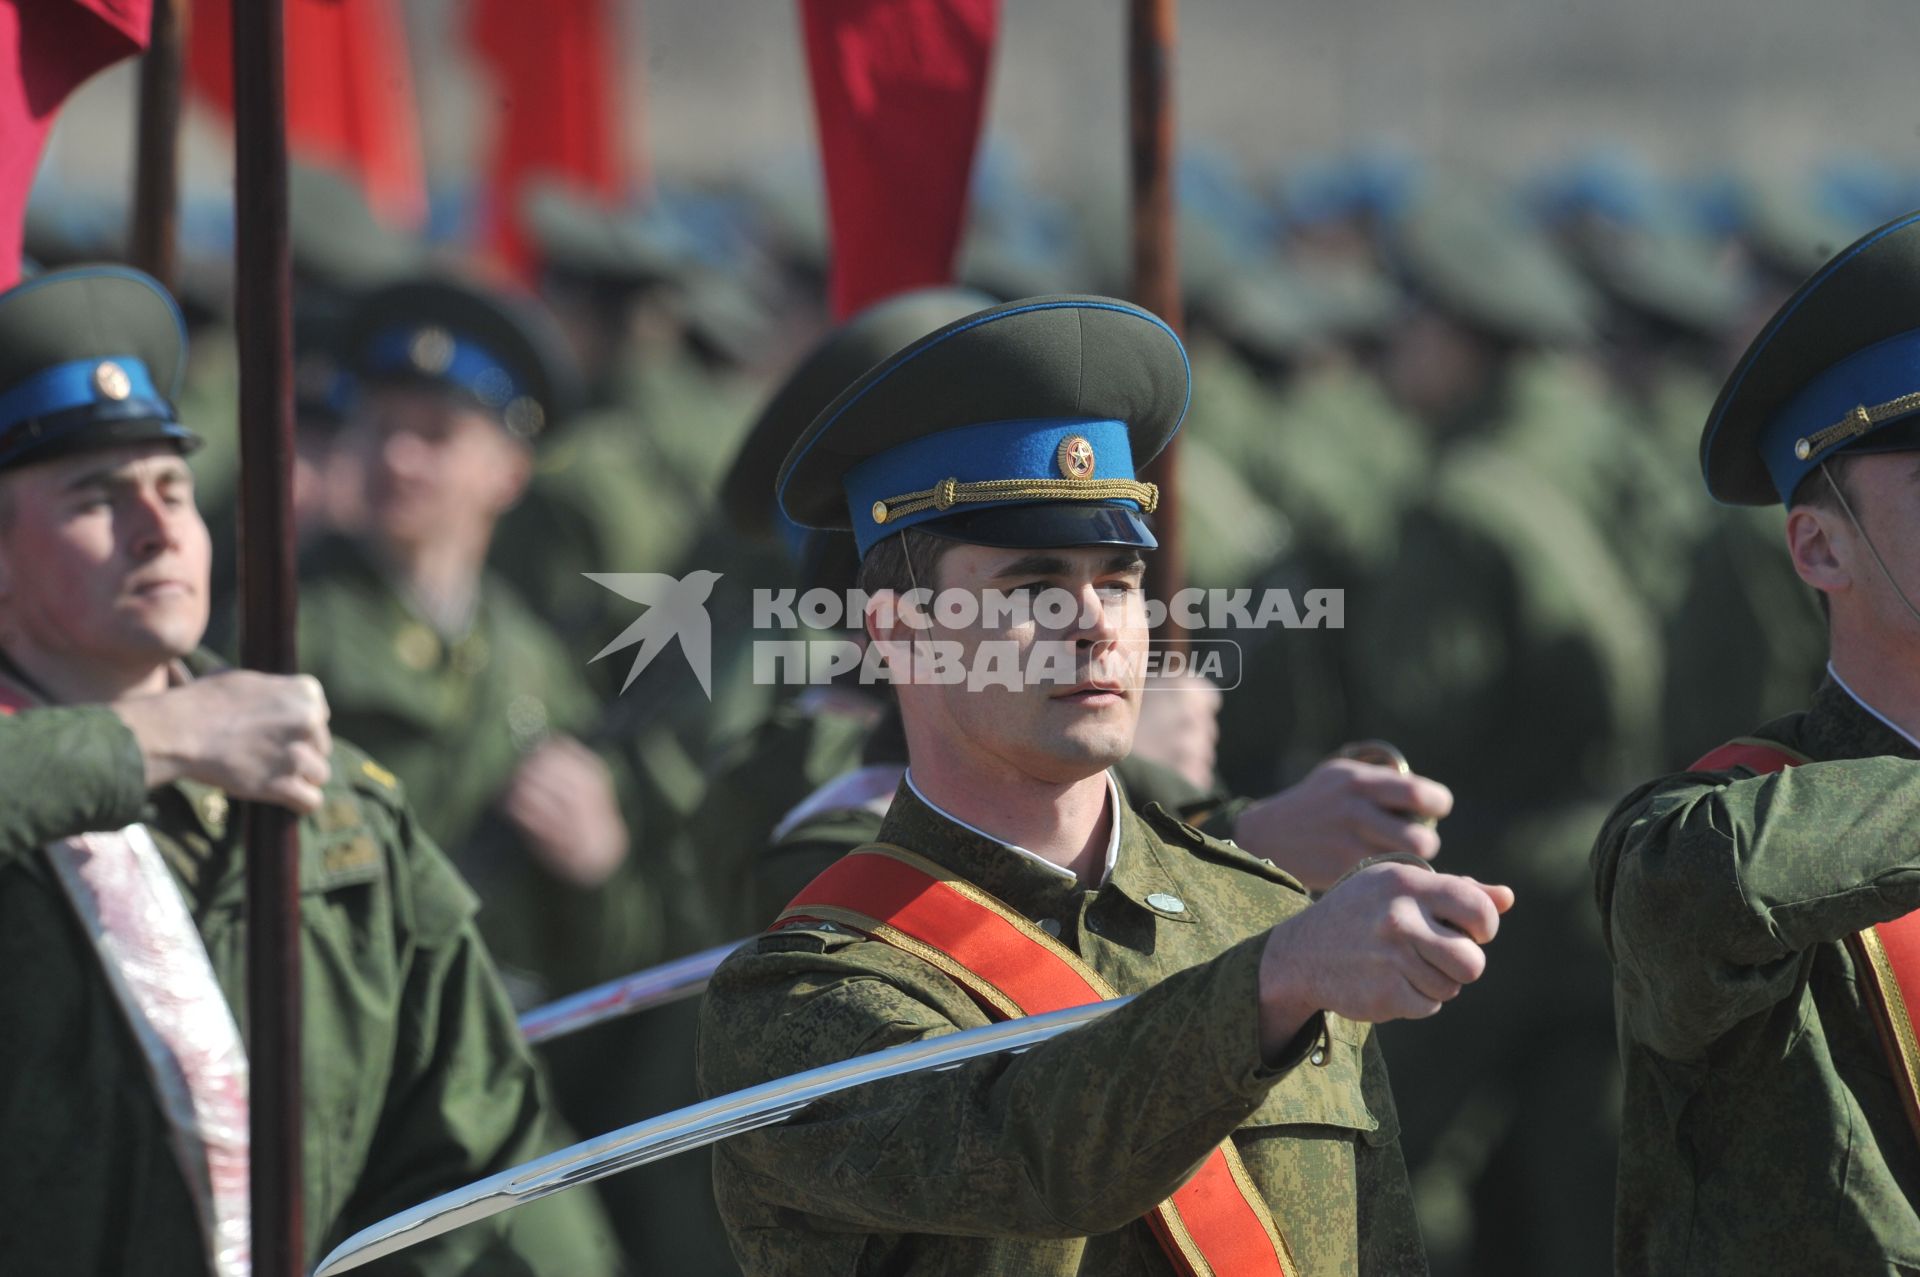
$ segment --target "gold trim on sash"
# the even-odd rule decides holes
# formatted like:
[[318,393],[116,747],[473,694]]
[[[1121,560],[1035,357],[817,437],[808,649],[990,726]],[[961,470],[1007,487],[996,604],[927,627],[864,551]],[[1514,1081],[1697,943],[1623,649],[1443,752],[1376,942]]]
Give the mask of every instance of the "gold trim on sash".
[[1885,1016],[1891,1027],[1895,1052],[1906,1074],[1906,1083],[1910,1094],[1920,1094],[1920,1039],[1916,1035],[1911,1013],[1890,959],[1875,929],[1870,927],[1856,935],[1866,957],[1868,969],[1874,980]]
[[1255,1211],[1256,1217],[1266,1230],[1277,1252],[1282,1255],[1290,1272],[1298,1272],[1298,1265],[1270,1212],[1264,1208],[1264,1198],[1257,1189],[1237,1150],[1229,1140],[1222,1145],[1229,1171],[1249,1203],[1259,1204]]
[[1215,1271],[1192,1238],[1177,1208],[1172,1205],[1171,1198],[1162,1203],[1162,1217],[1170,1237],[1181,1252],[1192,1272],[1192,1277],[1216,1277]]

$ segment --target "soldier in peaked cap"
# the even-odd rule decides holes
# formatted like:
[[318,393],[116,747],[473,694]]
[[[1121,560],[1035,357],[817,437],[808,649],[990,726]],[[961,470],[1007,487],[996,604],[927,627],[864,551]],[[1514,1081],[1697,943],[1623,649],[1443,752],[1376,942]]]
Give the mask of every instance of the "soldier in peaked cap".
[[[829,685],[806,688],[779,704],[754,731],[725,754],[695,827],[695,839],[712,868],[717,893],[736,907],[728,936],[765,925],[800,886],[844,851],[869,840],[904,767],[905,748],[892,695],[853,672]],[[968,288],[930,288],[897,295],[866,308],[823,337],[770,396],[722,484],[723,501],[734,526],[762,541],[780,541],[787,554],[768,585],[830,590],[843,598],[855,585],[860,555],[850,530],[800,527],[785,516],[775,499],[775,478],[787,453],[819,412],[860,375],[935,330],[994,305],[994,298]],[[859,617],[851,617],[845,632],[864,642]],[[754,884],[750,892],[736,890],[745,876]],[[1136,766],[1133,781],[1146,779],[1146,768]],[[739,677],[750,677],[743,651]],[[1183,785],[1182,797],[1201,796]]]
[[[1290,876],[1151,807],[1138,814],[1121,801],[1109,770],[1131,747],[1146,637],[1139,588],[1158,493],[1135,474],[1177,430],[1189,394],[1185,352],[1159,319],[1124,302],[1053,296],[999,306],[949,324],[871,369],[818,416],[788,456],[777,485],[782,510],[799,524],[853,530],[873,603],[865,626],[882,651],[906,638],[912,588],[997,605],[984,625],[951,629],[935,606],[929,634],[956,645],[956,666],[1046,641],[1072,670],[1059,679],[968,689],[965,681],[896,681],[910,762],[876,842],[851,853],[799,892],[775,928],[720,968],[703,1009],[699,1064],[703,1088],[718,1093],[913,1039],[1118,993],[1140,996],[1096,1025],[1023,1054],[861,1089],[789,1126],[744,1137],[716,1151],[715,1188],[738,1258],[747,1272],[1412,1273],[1424,1267],[1372,1021],[1432,1013],[1478,975],[1508,893],[1404,863],[1368,864],[1314,905]],[[996,604],[1065,590],[1065,621],[1013,620]],[[892,888],[951,904],[937,919],[904,915]]]
[[1896,1272],[1920,1268],[1920,1070],[1911,1023],[1920,1003],[1920,674],[1920,560],[1913,494],[1920,434],[1920,214],[1884,226],[1837,254],[1792,296],[1750,346],[1723,388],[1704,429],[1699,456],[1709,492],[1723,503],[1787,506],[1784,550],[1800,578],[1820,594],[1828,615],[1828,673],[1806,709],[1777,719],[1626,796],[1600,833],[1592,859],[1600,917],[1612,958],[1619,1044],[1627,1078],[1616,1224],[1617,1262],[1622,1273],[1744,1273],[1764,1268]]
[[[873,838],[906,765],[907,747],[892,694],[859,680],[855,670],[829,687],[809,688],[782,706],[716,778],[694,834],[722,895],[739,898],[733,886],[750,872],[735,856],[753,856],[748,908],[728,935],[766,925],[801,886],[845,852]],[[1449,797],[1442,786],[1351,760],[1332,762],[1301,785],[1265,799],[1225,796],[1215,781],[1176,774],[1173,763],[1196,742],[1209,748],[1220,695],[1196,686],[1144,705],[1178,712],[1144,717],[1131,754],[1114,767],[1127,800],[1136,808],[1155,802],[1221,838],[1235,838],[1317,889],[1327,887],[1359,859],[1395,847],[1431,856],[1439,843],[1419,821],[1446,815]],[[860,557],[850,531],[801,528],[785,518],[772,497],[780,462],[811,421],[848,383],[915,339],[993,304],[971,290],[930,289],[899,295],[857,314],[820,343],[771,397],[722,488],[734,521],[771,539],[777,526],[800,564],[801,588],[829,588],[842,595],[852,586]],[[1397,828],[1376,823],[1382,811],[1394,814]],[[1217,489],[1195,500],[1225,498]],[[777,584],[794,579],[790,567]]]
[[347,321],[348,362],[360,389],[340,446],[354,450],[368,479],[364,530],[321,540],[303,556],[300,651],[303,664],[332,689],[335,723],[366,736],[408,788],[424,826],[442,842],[481,891],[490,941],[527,999],[537,1001],[647,964],[660,956],[663,907],[648,868],[631,855],[621,769],[580,743],[597,722],[596,703],[581,674],[591,650],[572,651],[485,565],[496,522],[527,483],[535,440],[572,406],[568,367],[551,327],[533,305],[451,279],[420,279],[391,284],[361,300]]
[[[275,802],[299,812],[302,943],[311,973],[301,1010],[309,1058],[303,1101],[308,1259],[391,1211],[552,1149],[543,1080],[520,1038],[474,921],[475,899],[417,823],[391,773],[328,731],[326,701],[313,679],[224,671],[198,647],[208,617],[209,541],[184,456],[197,442],[171,406],[185,344],[179,312],[154,280],[124,268],[91,267],[42,276],[0,296],[0,706],[49,751],[42,760],[10,759],[32,782],[0,832],[0,951],[17,977],[0,990],[0,1017],[12,1028],[0,1075],[0,1120],[11,1155],[0,1166],[9,1219],[0,1233],[0,1267],[17,1274],[244,1273],[248,1209],[232,1131],[244,1132],[244,861],[229,799]],[[535,1220],[448,1238],[418,1268],[430,1273],[612,1273],[615,1265],[604,1226],[587,1203]]]

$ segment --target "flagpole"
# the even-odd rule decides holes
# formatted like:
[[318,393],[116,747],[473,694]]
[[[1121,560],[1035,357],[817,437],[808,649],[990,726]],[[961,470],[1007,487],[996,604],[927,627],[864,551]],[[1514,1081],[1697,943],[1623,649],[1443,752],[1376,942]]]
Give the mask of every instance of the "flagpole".
[[[235,146],[236,322],[240,378],[240,529],[241,655],[248,668],[274,673],[295,672],[296,591],[290,492],[292,451],[290,279],[284,79],[284,14],[282,0],[246,0],[232,5]],[[247,1016],[251,1082],[250,1112],[253,1272],[258,1277],[299,1277],[304,1271],[302,1185],[301,1001],[297,830],[292,812],[271,804],[246,804],[243,820],[247,881]]]
[[[1172,99],[1173,61],[1176,44],[1176,0],[1129,0],[1127,56],[1128,62],[1130,182],[1133,300],[1161,317],[1178,332],[1183,327],[1177,249],[1173,162],[1175,139]],[[1150,595],[1167,601],[1185,585],[1185,564],[1179,524],[1178,435],[1146,469],[1143,476],[1158,485],[1160,494],[1154,527],[1160,548],[1150,562]],[[1167,628],[1165,637],[1184,649],[1184,635]]]
[[128,244],[130,261],[172,290],[177,282],[178,134],[182,92],[183,30],[187,0],[153,0],[149,45],[140,62],[135,179]]

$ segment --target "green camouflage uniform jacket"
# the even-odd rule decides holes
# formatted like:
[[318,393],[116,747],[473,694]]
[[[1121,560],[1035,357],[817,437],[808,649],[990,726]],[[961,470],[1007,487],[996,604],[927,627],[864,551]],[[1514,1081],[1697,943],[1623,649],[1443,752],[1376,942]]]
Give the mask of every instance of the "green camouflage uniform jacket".
[[518,1001],[531,1005],[662,960],[669,954],[659,832],[643,825],[642,814],[655,810],[619,758],[609,758],[629,825],[632,851],[619,871],[599,888],[583,891],[548,871],[494,806],[522,757],[556,731],[582,736],[593,731],[597,704],[580,675],[589,650],[573,656],[502,581],[484,577],[474,620],[465,634],[449,642],[425,623],[357,542],[327,537],[301,560],[300,663],[326,687],[335,732],[361,743],[402,780],[421,824],[448,852],[485,901],[482,923],[489,945],[507,970]]
[[1829,679],[1806,711],[1776,720],[1753,733],[1817,760],[1780,774],[1685,772],[1643,785],[1616,807],[1592,852],[1598,903],[1613,962],[1617,1029],[1626,1082],[1616,1221],[1616,1263],[1623,1274],[1912,1273],[1920,1268],[1920,1155],[1844,937],[1920,907],[1920,753]]
[[[1022,1054],[869,1086],[822,1103],[792,1123],[721,1144],[715,1155],[715,1193],[746,1273],[935,1274],[1128,1277],[1173,1271],[1141,1217],[1174,1190],[1212,1146],[1231,1136],[1307,1277],[1425,1272],[1384,1064],[1368,1027],[1325,1015],[1310,1021],[1276,1067],[1263,1064],[1258,1043],[1257,974],[1267,928],[1307,906],[1307,894],[1288,876],[1159,812],[1122,810],[1117,864],[1107,885],[1092,890],[936,813],[903,784],[882,827],[883,837],[946,866],[1050,930],[1135,1003],[1098,1023]],[[718,971],[703,1010],[699,1062],[703,1090],[717,1094],[908,1041],[985,1024],[986,1018],[962,988],[918,958],[836,926],[804,926],[769,933]]]
[[[245,1030],[244,862],[223,794],[188,781],[143,793],[143,761],[130,733],[108,709],[38,709],[0,721],[0,763],[11,795],[0,820],[0,959],[16,977],[0,985],[0,1125],[8,1150],[0,1162],[0,1270],[12,1277],[203,1277],[208,1266],[196,1216],[142,1058],[99,963],[39,847],[63,835],[146,822],[174,874],[205,941],[219,985]],[[543,1080],[523,1043],[474,922],[475,899],[413,819],[392,777],[351,746],[337,741],[322,809],[301,821],[306,1252],[311,1263],[353,1231],[444,1191],[550,1151],[558,1133],[549,1128]],[[386,1274],[578,1277],[619,1271],[604,1222],[590,1196],[573,1203],[473,1225],[366,1270]]]

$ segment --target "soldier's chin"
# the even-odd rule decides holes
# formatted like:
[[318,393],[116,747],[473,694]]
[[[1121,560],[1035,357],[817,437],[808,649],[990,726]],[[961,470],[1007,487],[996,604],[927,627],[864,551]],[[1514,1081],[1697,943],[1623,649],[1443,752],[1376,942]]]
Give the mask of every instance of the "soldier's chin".
[[422,504],[398,499],[390,499],[371,506],[367,513],[367,520],[371,530],[391,544],[410,545],[428,540],[436,529],[432,512]]
[[191,614],[151,619],[130,636],[130,645],[157,661],[164,662],[185,657],[199,648],[207,627],[207,618],[203,610],[196,615]]
[[1103,771],[1124,759],[1132,750],[1132,726],[1130,720],[1127,724],[1082,722],[1055,739],[1049,752],[1063,767],[1058,779],[1072,780]]

